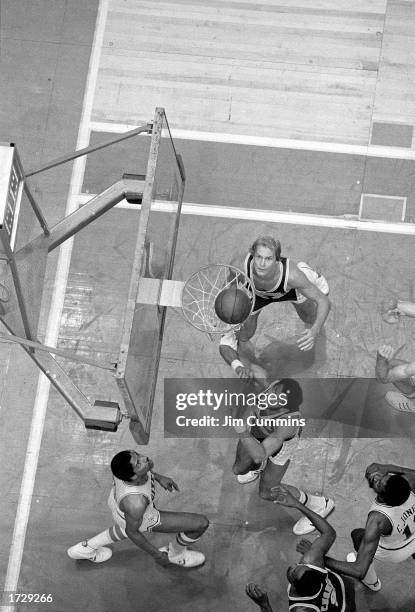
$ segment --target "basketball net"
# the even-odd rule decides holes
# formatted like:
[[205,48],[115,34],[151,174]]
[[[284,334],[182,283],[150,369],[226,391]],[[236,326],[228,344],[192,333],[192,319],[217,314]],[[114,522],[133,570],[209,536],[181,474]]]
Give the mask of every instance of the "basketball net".
[[[215,334],[222,334],[232,331],[237,331],[251,314],[255,299],[254,287],[250,279],[240,269],[224,264],[212,264],[203,267],[191,276],[184,284],[181,297],[182,313],[187,322],[197,329],[208,334],[212,341]],[[251,308],[249,313],[242,321],[232,324],[222,321],[215,312],[215,301],[219,293],[230,287],[235,287],[246,292],[251,301]]]

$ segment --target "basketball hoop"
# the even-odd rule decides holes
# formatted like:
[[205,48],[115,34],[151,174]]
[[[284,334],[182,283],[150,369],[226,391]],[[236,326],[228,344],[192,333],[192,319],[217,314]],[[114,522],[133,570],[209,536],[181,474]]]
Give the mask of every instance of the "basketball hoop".
[[[201,331],[210,334],[222,334],[232,330],[237,331],[252,312],[255,299],[254,287],[252,281],[240,270],[232,266],[221,264],[211,264],[201,268],[198,272],[194,273],[184,284],[181,296],[181,305],[183,316],[192,326]],[[226,323],[219,318],[215,311],[215,301],[219,293],[226,289],[236,287],[245,291],[251,300],[251,307],[250,311],[243,321],[233,324]]]

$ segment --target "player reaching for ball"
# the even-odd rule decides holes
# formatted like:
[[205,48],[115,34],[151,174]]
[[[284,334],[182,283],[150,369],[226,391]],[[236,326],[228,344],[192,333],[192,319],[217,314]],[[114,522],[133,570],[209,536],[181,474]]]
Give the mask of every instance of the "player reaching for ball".
[[292,303],[302,321],[310,326],[300,337],[297,342],[299,349],[303,351],[307,351],[312,349],[330,310],[330,302],[327,296],[329,291],[326,279],[303,262],[296,264],[289,259],[281,256],[281,243],[272,237],[264,236],[256,239],[244,261],[242,270],[253,283],[255,291],[255,300],[251,314],[243,324],[238,332],[233,331],[228,332],[221,337],[219,351],[222,357],[232,368],[240,378],[253,378],[253,372],[240,361],[238,350],[238,343],[248,341],[256,332],[258,317],[262,309],[269,304],[287,301]]

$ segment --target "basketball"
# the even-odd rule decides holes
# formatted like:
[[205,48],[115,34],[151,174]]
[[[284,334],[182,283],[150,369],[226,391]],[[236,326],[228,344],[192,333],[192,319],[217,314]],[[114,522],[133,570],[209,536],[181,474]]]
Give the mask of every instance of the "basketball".
[[224,322],[230,324],[237,324],[243,322],[249,315],[251,311],[251,300],[247,293],[243,290],[236,287],[230,287],[223,290],[216,297],[214,305],[215,311],[218,317]]

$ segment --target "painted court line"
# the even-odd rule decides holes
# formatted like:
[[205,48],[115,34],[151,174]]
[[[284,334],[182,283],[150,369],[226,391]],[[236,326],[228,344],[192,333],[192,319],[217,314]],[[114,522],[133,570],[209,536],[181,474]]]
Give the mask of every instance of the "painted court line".
[[[334,153],[372,157],[396,159],[415,160],[415,150],[398,147],[391,147],[375,145],[355,145],[330,142],[308,141],[293,139],[284,139],[227,133],[221,133],[175,129],[171,129],[172,139],[194,140],[232,144],[300,150],[308,150],[318,152]],[[139,126],[127,124],[91,121],[90,126],[91,131],[113,133],[123,133]],[[143,122],[151,121],[151,117],[147,117]]]
[[[41,373],[38,383],[24,468],[18,504],[17,508],[5,582],[4,591],[17,591],[21,566],[37,468],[43,432],[50,387],[49,380]],[[91,115],[93,98],[96,85],[99,63],[108,8],[108,0],[101,0],[99,5],[89,66],[82,112],[76,148],[81,149],[89,144],[89,122]],[[49,345],[55,346],[58,339],[60,319],[63,307],[67,279],[69,270],[72,248],[72,240],[68,240],[60,248],[55,279],[55,286],[47,326],[45,342]],[[74,163],[72,172],[70,188],[65,215],[70,214],[78,205],[78,198],[73,196],[79,194],[82,185],[85,162],[85,158],[78,158]],[[16,608],[12,605],[1,606],[3,611],[11,612]]]
[[[361,220],[356,216],[348,215],[337,217],[313,214],[234,207],[183,202],[181,214],[205,217],[212,217],[264,222],[275,223],[280,223],[338,229],[344,229],[405,235],[415,235],[415,224],[409,223],[394,223],[372,220]],[[152,206],[152,210],[160,212],[171,213],[177,212],[174,204],[161,200],[155,200]],[[124,200],[115,206],[121,209],[140,210],[141,206],[136,204],[131,204]],[[96,196],[92,194],[80,194],[77,199],[80,205]]]

